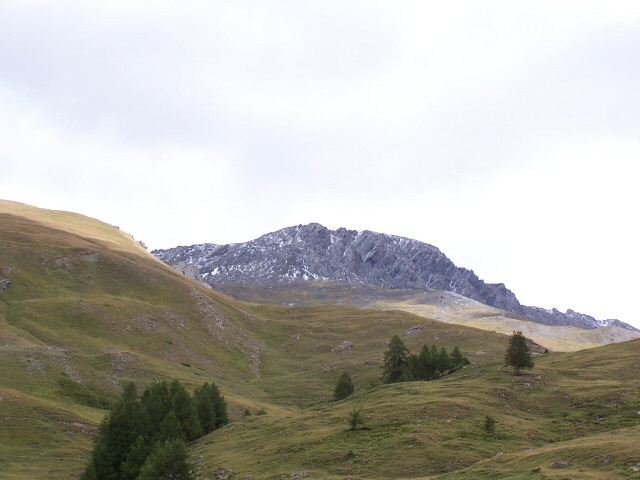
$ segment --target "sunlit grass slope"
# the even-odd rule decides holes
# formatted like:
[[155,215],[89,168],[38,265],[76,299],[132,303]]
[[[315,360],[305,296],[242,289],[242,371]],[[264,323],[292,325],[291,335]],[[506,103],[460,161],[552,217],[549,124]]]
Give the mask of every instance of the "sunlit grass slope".
[[157,379],[178,378],[190,386],[214,380],[228,393],[233,416],[237,395],[232,388],[238,382],[246,383],[245,397],[249,395],[256,368],[255,354],[261,344],[245,326],[248,316],[235,302],[186,279],[151,256],[130,237],[116,228],[79,215],[35,209],[24,205],[4,201],[0,206],[0,278],[11,285],[0,293],[0,478],[71,478],[81,470],[91,445],[91,434],[125,381],[132,380],[145,385]]

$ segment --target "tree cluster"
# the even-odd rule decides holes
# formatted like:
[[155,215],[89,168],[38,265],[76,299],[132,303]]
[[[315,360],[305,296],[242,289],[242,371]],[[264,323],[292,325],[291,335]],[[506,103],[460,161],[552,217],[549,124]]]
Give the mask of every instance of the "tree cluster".
[[187,480],[191,478],[187,457],[186,442],[194,440],[218,428],[228,422],[226,403],[215,384],[205,383],[190,395],[178,381],[169,384],[163,381],[148,387],[139,398],[134,383],[127,384],[121,397],[101,423],[90,460],[80,480],[142,480],[167,478]]
[[393,383],[418,380],[425,381],[433,380],[456,371],[470,363],[456,345],[450,353],[443,347],[439,348],[434,345],[430,347],[424,345],[419,354],[411,354],[400,337],[394,335],[390,341],[388,347],[384,354],[382,379],[384,383]]

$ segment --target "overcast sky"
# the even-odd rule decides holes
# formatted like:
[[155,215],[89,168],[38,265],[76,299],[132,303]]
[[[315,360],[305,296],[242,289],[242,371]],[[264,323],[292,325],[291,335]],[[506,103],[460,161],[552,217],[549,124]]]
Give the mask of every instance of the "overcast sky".
[[1,0],[0,5],[0,198],[82,213],[121,227],[153,249],[208,242],[221,244],[246,241],[287,226],[317,222],[331,228],[366,229],[413,238],[435,245],[458,265],[474,270],[484,281],[505,283],[523,304],[576,310],[600,318],[617,318],[640,327],[637,305],[640,264],[638,225],[640,200],[640,2],[630,1],[472,1],[301,1],[49,2]]

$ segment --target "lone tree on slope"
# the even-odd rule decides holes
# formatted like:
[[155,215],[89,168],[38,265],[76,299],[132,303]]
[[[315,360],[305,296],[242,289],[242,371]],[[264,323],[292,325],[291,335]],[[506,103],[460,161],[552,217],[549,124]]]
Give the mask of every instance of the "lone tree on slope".
[[528,346],[525,338],[521,331],[516,331],[510,338],[508,347],[505,353],[505,366],[513,366],[516,375],[520,374],[521,369],[525,368],[530,369],[534,367],[534,363]]
[[355,387],[353,383],[351,378],[347,372],[343,372],[339,378],[336,385],[334,392],[334,400],[338,401],[346,398],[350,396],[354,391]]

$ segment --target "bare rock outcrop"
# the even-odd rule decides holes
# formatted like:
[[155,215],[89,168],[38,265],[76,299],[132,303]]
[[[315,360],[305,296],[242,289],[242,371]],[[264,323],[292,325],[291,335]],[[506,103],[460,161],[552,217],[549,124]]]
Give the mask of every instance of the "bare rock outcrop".
[[166,263],[185,272],[186,265],[194,265],[203,282],[224,293],[226,286],[262,286],[319,280],[329,280],[394,289],[416,289],[449,291],[537,322],[553,325],[572,325],[584,328],[593,328],[613,324],[635,331],[631,326],[617,320],[599,321],[590,316],[571,311],[563,312],[522,305],[513,293],[502,283],[485,283],[471,270],[457,266],[436,247],[416,240],[368,231],[360,232],[343,228],[332,230],[316,223],[285,228],[248,242],[228,245],[202,244],[151,251],[155,256]]

